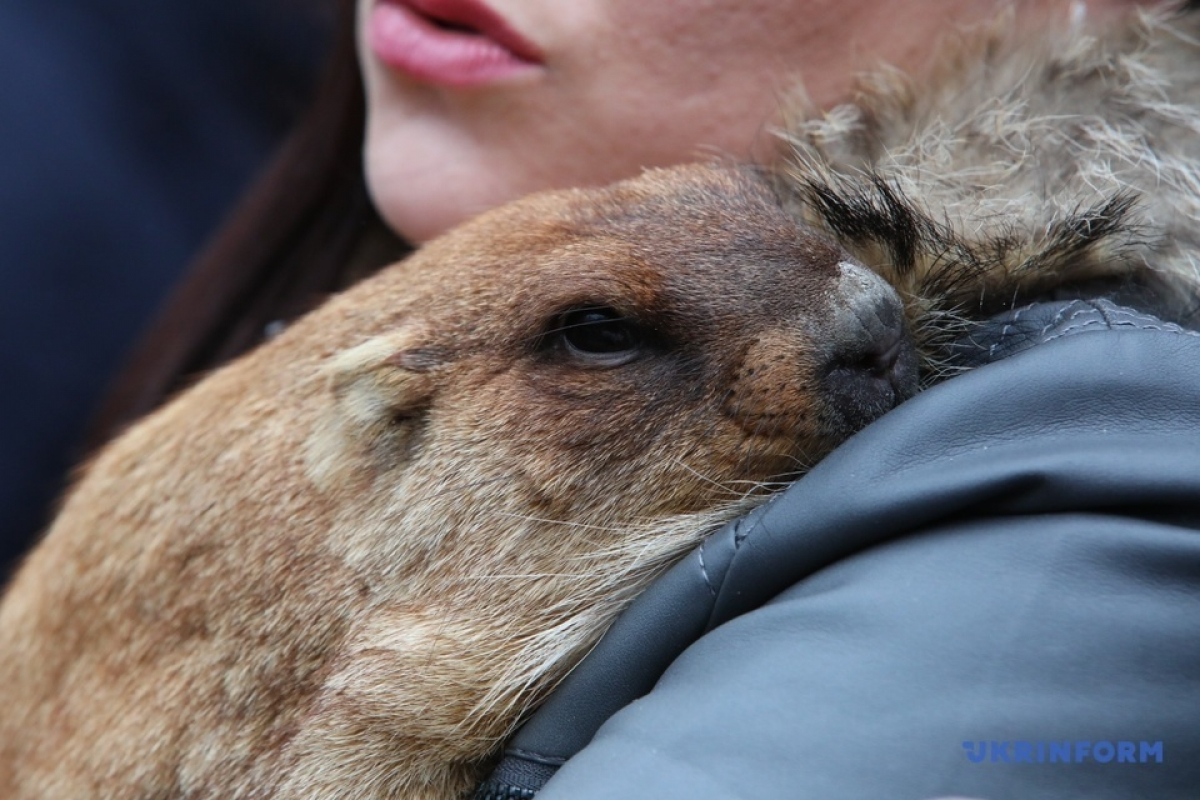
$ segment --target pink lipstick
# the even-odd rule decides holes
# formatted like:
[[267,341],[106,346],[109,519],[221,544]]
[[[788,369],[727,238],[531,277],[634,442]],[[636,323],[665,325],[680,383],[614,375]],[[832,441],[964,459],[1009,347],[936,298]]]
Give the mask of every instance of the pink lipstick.
[[504,19],[477,0],[379,0],[371,10],[366,33],[369,46],[382,62],[421,81],[453,88],[467,88],[519,77],[539,68],[541,64],[541,52],[510,28]]

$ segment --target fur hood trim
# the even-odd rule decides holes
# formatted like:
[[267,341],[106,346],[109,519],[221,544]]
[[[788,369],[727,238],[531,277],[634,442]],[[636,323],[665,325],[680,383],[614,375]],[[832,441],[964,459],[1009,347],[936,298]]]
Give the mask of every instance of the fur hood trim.
[[1156,309],[1182,322],[1196,318],[1200,208],[1200,13],[1135,12],[1119,23],[1100,30],[1081,21],[1033,37],[1018,36],[1011,16],[954,38],[927,79],[919,82],[895,70],[881,70],[861,78],[854,101],[819,115],[796,114],[783,133],[789,148],[781,186],[800,213],[890,280],[910,300],[916,328],[927,332],[927,347],[947,330],[946,319],[978,318],[1021,300],[1073,284],[1118,281],[1152,291]]

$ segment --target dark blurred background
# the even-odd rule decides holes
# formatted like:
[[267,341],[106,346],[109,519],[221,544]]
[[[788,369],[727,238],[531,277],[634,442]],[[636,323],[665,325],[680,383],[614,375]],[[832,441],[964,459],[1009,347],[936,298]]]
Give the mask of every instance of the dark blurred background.
[[135,340],[189,262],[275,148],[310,96],[332,25],[333,0],[7,0],[0,5],[0,579],[49,520],[54,500],[64,487],[89,418]]

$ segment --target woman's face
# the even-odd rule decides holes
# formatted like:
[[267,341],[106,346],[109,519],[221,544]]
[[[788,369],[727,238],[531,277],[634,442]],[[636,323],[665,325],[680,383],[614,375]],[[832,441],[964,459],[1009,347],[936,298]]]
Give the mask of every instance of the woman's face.
[[789,88],[802,76],[812,100],[826,106],[841,98],[855,69],[877,60],[918,67],[938,33],[951,21],[969,21],[993,13],[999,0],[932,0],[881,2],[877,0],[359,0],[359,51],[367,89],[368,117],[365,159],[368,184],[381,214],[400,235],[420,243],[483,210],[538,189],[604,184],[649,168],[726,154],[743,159],[769,151],[769,129]]

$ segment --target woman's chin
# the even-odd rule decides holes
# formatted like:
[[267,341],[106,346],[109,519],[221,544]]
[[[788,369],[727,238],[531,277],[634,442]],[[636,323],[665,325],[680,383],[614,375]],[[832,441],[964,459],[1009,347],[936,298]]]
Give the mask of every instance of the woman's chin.
[[523,195],[524,191],[491,185],[483,174],[462,174],[462,170],[440,170],[435,174],[430,170],[412,169],[393,176],[381,176],[373,180],[368,169],[368,186],[374,205],[387,225],[407,242],[416,245],[424,244],[482,212]]

